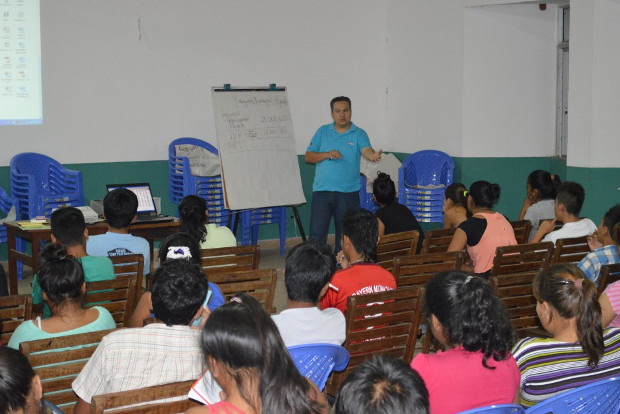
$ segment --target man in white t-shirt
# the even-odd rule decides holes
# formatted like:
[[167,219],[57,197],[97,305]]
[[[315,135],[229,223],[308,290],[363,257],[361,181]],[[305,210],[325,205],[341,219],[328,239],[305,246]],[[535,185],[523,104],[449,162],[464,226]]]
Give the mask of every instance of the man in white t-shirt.
[[329,246],[310,240],[294,247],[288,254],[286,258],[284,276],[288,297],[287,309],[272,317],[280,332],[286,347],[290,346],[314,343],[327,343],[340,345],[345,341],[346,331],[345,317],[337,308],[318,309],[317,304],[328,289],[329,282],[335,270],[336,260]]
[[[585,192],[582,186],[575,182],[568,181],[561,184],[557,192],[557,196],[555,206],[555,219],[542,222],[538,230],[530,242],[533,243],[550,241],[555,244],[558,239],[579,237],[591,235],[597,230],[597,226],[589,218],[579,219],[579,215],[585,198]],[[560,230],[552,231],[555,226],[556,220],[564,223]]]

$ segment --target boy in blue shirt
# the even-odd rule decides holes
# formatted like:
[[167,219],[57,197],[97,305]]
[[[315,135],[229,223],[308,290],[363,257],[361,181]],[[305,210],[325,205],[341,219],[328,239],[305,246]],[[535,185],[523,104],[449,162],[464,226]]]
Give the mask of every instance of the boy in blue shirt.
[[598,286],[598,279],[600,275],[601,265],[620,263],[620,256],[618,246],[613,239],[613,232],[615,227],[620,221],[620,204],[617,204],[607,211],[597,230],[592,236],[588,237],[588,244],[591,250],[577,265],[583,271],[587,278],[591,280]]
[[136,254],[142,254],[144,258],[144,263],[145,273],[148,273],[150,266],[150,246],[147,240],[141,237],[132,236],[129,232],[129,227],[136,220],[137,216],[138,200],[136,195],[131,191],[125,188],[117,188],[106,195],[103,201],[104,213],[108,226],[108,231],[104,234],[90,237],[85,248],[90,256],[107,256],[112,257]]

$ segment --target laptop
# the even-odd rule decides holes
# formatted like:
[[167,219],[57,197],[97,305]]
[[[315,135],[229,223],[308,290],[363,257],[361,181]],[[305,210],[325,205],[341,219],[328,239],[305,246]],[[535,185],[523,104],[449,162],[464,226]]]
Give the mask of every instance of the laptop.
[[141,224],[172,221],[174,218],[170,216],[158,214],[156,208],[149,183],[135,183],[131,184],[110,184],[106,185],[107,191],[108,192],[112,191],[118,188],[125,188],[133,192],[137,196],[138,202],[137,217],[136,224]]

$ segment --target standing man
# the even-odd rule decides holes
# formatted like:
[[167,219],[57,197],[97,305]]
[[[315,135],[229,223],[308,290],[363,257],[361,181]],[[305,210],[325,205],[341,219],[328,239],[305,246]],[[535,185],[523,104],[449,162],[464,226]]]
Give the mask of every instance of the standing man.
[[352,208],[359,208],[360,172],[360,159],[362,155],[370,161],[378,161],[381,157],[382,150],[374,151],[371,147],[370,142],[366,132],[351,122],[351,102],[348,97],[340,96],[331,100],[330,104],[333,123],[321,126],[314,135],[305,155],[306,164],[317,164],[313,187],[310,226],[310,238],[326,244],[331,218],[334,217],[335,231],[335,252],[339,252],[341,248],[341,235],[342,219],[346,211]]

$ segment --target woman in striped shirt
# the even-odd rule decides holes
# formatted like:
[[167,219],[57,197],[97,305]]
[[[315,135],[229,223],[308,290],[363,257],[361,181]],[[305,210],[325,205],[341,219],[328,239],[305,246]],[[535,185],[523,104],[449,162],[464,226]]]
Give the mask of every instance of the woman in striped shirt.
[[544,328],[551,334],[553,338],[526,338],[517,343],[512,352],[521,372],[521,405],[528,407],[559,393],[609,377],[620,375],[620,330],[616,329],[603,330],[601,320],[601,309],[597,299],[597,292],[595,284],[584,277],[583,273],[573,264],[554,265],[540,273],[534,278],[533,290],[538,302],[536,308],[538,316]]

